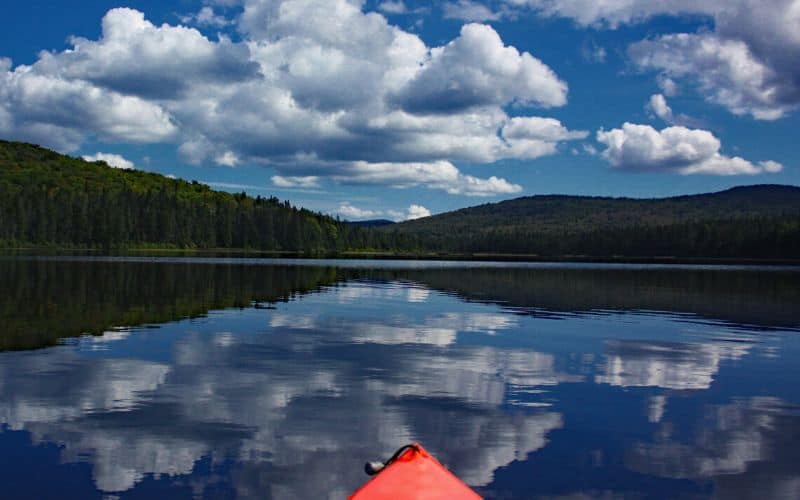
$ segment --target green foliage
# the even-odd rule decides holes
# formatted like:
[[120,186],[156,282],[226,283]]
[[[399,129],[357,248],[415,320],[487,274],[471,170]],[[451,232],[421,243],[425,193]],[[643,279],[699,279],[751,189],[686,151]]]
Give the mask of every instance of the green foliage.
[[134,170],[113,169],[101,161],[92,163],[62,155],[33,145],[0,141],[0,246],[48,246],[101,249],[124,248],[234,248],[292,252],[315,255],[353,248],[363,248],[371,242],[364,230],[323,215],[295,207],[274,197],[265,198],[214,191],[201,183],[170,179],[158,174]]
[[800,258],[800,188],[790,186],[762,185],[735,188],[718,193],[659,199],[640,199],[564,196],[534,196],[478,206],[381,228],[378,230],[392,235],[410,237],[429,250],[471,254],[480,253],[536,255],[542,256],[647,257]]
[[535,196],[478,206],[398,224],[367,226],[349,223],[290,205],[288,201],[215,191],[202,184],[171,179],[155,173],[114,169],[102,162],[89,163],[28,144],[0,141],[0,248],[33,246],[42,247],[94,249],[158,248],[195,249],[231,248],[295,253],[312,256],[332,255],[355,251],[406,255],[455,254],[516,254],[524,256],[651,257],[800,258],[800,188],[789,186],[753,186],[736,188],[719,193],[651,200],[566,196]]

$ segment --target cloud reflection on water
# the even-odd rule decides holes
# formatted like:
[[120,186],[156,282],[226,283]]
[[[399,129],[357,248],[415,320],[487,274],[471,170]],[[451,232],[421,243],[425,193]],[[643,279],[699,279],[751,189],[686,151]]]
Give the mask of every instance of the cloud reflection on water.
[[[749,397],[707,405],[699,395],[711,393],[724,370],[763,351],[780,361],[781,350],[752,335],[711,323],[687,325],[687,314],[608,312],[571,315],[570,308],[538,316],[427,287],[420,280],[354,281],[337,284],[268,309],[246,308],[215,312],[206,318],[167,323],[151,336],[140,330],[110,330],[98,337],[85,337],[66,346],[30,352],[0,354],[0,418],[10,429],[28,431],[35,443],[58,443],[62,462],[89,462],[96,486],[106,493],[130,490],[149,477],[174,477],[200,492],[215,481],[230,484],[241,498],[319,498],[344,496],[363,481],[362,461],[385,457],[400,444],[417,439],[470,484],[491,496],[499,472],[519,466],[536,453],[537,468],[551,464],[540,457],[560,439],[580,449],[592,428],[574,417],[585,396],[603,391],[606,406],[637,399],[641,414],[615,414],[613,425],[659,428],[652,438],[626,442],[624,467],[660,478],[712,479],[730,496],[767,477],[776,496],[797,491],[796,452],[787,449],[798,427],[797,415],[780,397]],[[692,440],[678,432],[672,391],[685,391],[684,399],[705,410]],[[201,459],[210,462],[214,474],[196,472]],[[597,460],[597,467],[613,465],[613,458]]]
[[723,342],[691,343],[657,341],[609,340],[607,344],[607,359],[603,374],[595,377],[596,382],[625,387],[638,386],[652,386],[667,389],[685,390],[690,389],[708,389],[720,367],[721,361],[741,359],[752,348],[752,344]]
[[800,462],[800,407],[787,404],[777,397],[753,397],[736,400],[729,404],[707,405],[700,421],[696,422],[689,439],[673,434],[674,423],[664,422],[652,442],[640,442],[633,445],[625,457],[626,465],[635,471],[663,477],[679,479],[713,479],[715,484],[715,498],[764,498],[787,499],[800,498],[800,470],[797,466]]
[[[500,349],[486,345],[458,346],[455,339],[462,333],[495,333],[520,326],[518,318],[476,306],[477,311],[433,313],[406,311],[389,325],[339,309],[325,314],[294,313],[305,308],[298,302],[296,307],[267,313],[250,310],[252,316],[268,314],[266,331],[243,334],[221,314],[201,323],[163,325],[158,337],[174,336],[167,361],[102,356],[90,347],[113,340],[121,348],[108,354],[125,353],[124,342],[136,340],[137,333],[86,338],[70,345],[5,357],[0,364],[0,415],[10,428],[30,431],[34,442],[54,442],[63,446],[62,461],[90,461],[98,489],[116,493],[133,487],[146,475],[188,475],[200,458],[211,457],[213,463],[235,460],[234,481],[268,483],[269,495],[276,498],[325,498],[331,491],[346,492],[363,481],[362,459],[383,457],[401,443],[419,439],[467,481],[476,486],[491,483],[494,470],[544,447],[549,432],[564,425],[557,411],[538,409],[510,412],[503,409],[508,386],[553,385],[576,377],[557,372],[553,356],[529,350]],[[418,295],[376,292],[386,300],[417,304]],[[314,299],[347,305],[336,296],[340,290],[352,299],[353,293],[343,286]]]

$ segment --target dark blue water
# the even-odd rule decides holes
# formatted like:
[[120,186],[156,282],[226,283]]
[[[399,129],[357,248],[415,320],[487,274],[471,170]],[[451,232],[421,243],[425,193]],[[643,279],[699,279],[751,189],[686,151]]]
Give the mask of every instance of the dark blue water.
[[3,498],[344,498],[367,479],[362,470],[364,461],[386,458],[401,444],[419,441],[468,484],[488,498],[800,498],[800,271],[778,268],[685,267],[464,264],[321,263],[160,259],[17,259],[0,260],[0,482]]

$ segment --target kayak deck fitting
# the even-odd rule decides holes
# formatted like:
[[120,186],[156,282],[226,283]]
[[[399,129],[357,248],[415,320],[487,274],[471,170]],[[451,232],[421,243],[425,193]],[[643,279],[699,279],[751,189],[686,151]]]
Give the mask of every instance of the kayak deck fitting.
[[350,500],[364,500],[393,499],[400,500],[413,499],[417,500],[430,499],[474,500],[482,498],[454,475],[425,450],[421,445],[416,443],[401,447],[385,464],[380,462],[370,462],[365,465],[365,471],[374,477],[349,496]]

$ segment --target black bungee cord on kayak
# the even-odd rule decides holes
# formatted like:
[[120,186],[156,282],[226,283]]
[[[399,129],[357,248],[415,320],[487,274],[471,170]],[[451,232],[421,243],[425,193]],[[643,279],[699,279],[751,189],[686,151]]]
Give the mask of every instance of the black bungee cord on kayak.
[[408,444],[401,447],[385,462],[376,461],[372,462],[367,462],[364,467],[366,474],[372,476],[378,473],[397,459],[408,449],[413,449],[418,452],[420,452],[419,447],[415,444]]

